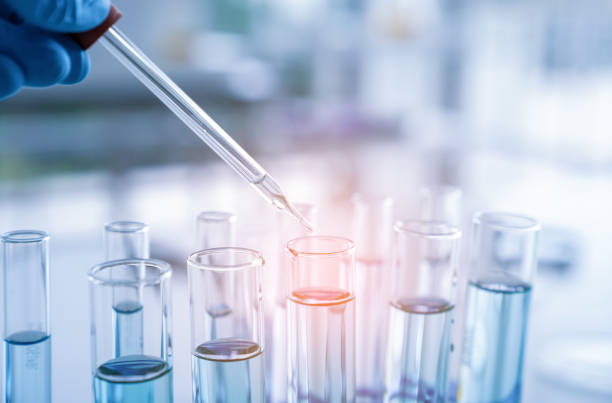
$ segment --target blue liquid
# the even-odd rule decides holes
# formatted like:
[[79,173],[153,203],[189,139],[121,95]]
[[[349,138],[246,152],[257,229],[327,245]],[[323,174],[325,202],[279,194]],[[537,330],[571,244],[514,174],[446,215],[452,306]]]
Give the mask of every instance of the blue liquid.
[[265,403],[264,364],[263,349],[257,344],[250,341],[234,338],[224,338],[209,341],[198,346],[192,357],[193,385],[193,403]]
[[33,402],[42,403],[51,401],[51,351],[50,336],[40,331],[23,331],[11,335],[5,339],[6,351],[6,403],[28,403]]
[[531,287],[522,281],[506,276],[481,279],[470,283],[467,291],[465,328],[458,394],[458,401],[465,403],[511,403],[520,401],[523,357]]
[[422,297],[424,298],[408,298],[392,301],[390,309],[387,354],[386,389],[385,402],[410,403],[414,402],[425,403],[446,403],[448,369],[449,361],[453,305],[443,299]]
[[173,401],[172,392],[172,370],[166,362],[158,358],[142,355],[132,355],[110,360],[98,367],[94,380],[94,398],[96,403],[169,403]]
[[118,303],[113,307],[115,319],[115,357],[120,357],[130,355],[136,355],[143,354],[143,308],[141,304],[136,301],[123,301]]

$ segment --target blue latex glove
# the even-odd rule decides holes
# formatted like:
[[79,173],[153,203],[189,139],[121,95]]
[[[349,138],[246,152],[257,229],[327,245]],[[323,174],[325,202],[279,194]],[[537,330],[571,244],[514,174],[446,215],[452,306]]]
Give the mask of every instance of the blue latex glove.
[[110,10],[110,0],[0,0],[0,101],[14,94],[23,86],[44,87],[59,83],[64,84],[74,84],[84,79],[89,71],[89,59],[87,54],[69,37],[61,33],[87,31],[103,22]]

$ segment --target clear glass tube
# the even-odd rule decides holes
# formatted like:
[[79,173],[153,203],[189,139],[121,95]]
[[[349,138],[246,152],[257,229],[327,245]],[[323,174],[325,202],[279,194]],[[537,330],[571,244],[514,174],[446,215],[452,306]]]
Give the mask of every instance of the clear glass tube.
[[4,233],[1,238],[4,311],[5,369],[5,395],[7,403],[34,402],[51,402],[51,347],[49,323],[49,293],[48,248],[49,235],[45,232],[33,230],[22,230]]
[[229,212],[213,211],[205,211],[198,214],[196,221],[196,250],[202,250],[217,247],[226,247],[235,245],[236,231],[236,223],[237,219],[235,215]]
[[356,372],[357,402],[381,401],[384,391],[384,368],[389,292],[389,282],[393,228],[393,201],[390,197],[370,196],[356,194],[352,197],[353,213],[353,238],[356,244],[356,259],[355,282],[356,308]]
[[[288,371],[287,362],[287,288],[290,262],[284,248],[288,241],[294,238],[308,235],[309,231],[289,216],[278,212],[277,217],[278,251],[271,265],[268,261],[263,275],[266,287],[264,295],[266,351],[265,353],[267,401],[273,403],[282,403],[287,402],[288,383],[287,375]],[[313,204],[305,203],[296,203],[295,207],[313,226],[316,231],[318,210]]]
[[396,242],[395,263],[392,277],[393,287],[389,309],[389,321],[385,379],[386,389],[384,402],[446,402],[447,380],[449,363],[452,319],[455,299],[456,271],[459,262],[458,255],[460,233],[457,228],[444,223],[425,221],[401,221],[395,224]]
[[528,217],[505,213],[479,213],[474,218],[473,238],[470,269],[466,300],[466,307],[458,397],[460,402],[519,402],[521,398],[522,367],[531,290],[536,266],[537,239],[540,228],[538,221]]
[[133,221],[117,221],[106,224],[104,228],[105,261],[131,258],[149,258],[149,227],[144,223]]
[[325,236],[309,236],[294,239],[288,242],[287,249],[291,263],[288,296],[288,328],[289,402],[355,402],[355,300],[353,287],[354,265],[354,244],[350,239]]
[[260,403],[265,402],[263,313],[261,272],[264,262],[260,253],[251,249],[228,247],[203,250],[192,254],[188,259],[188,275],[190,300],[193,392],[193,402],[198,403],[214,402],[221,403],[245,402]]
[[441,185],[437,186],[429,186],[421,188],[419,195],[419,219],[427,221],[432,221],[445,222],[457,226],[461,226],[462,216],[461,205],[462,195],[462,191],[456,187],[448,185]]
[[[115,326],[115,357],[133,354],[143,354],[144,324],[140,323],[136,324],[136,319],[143,320],[142,287],[114,287],[113,292],[113,306],[116,321]],[[107,261],[123,259],[138,258],[144,259],[149,258],[149,227],[144,223],[132,221],[116,221],[105,225],[104,230],[105,257]],[[124,271],[116,270],[114,274],[117,280],[127,279],[137,281],[143,278],[145,274],[142,270],[132,270]]]
[[[106,262],[93,267],[89,273],[91,321],[91,346],[94,401],[98,403],[127,403],[134,402],[167,403],[172,402],[172,366],[171,269],[169,265],[162,261],[150,259],[126,259]],[[132,310],[118,311],[116,306],[135,306]],[[136,304],[130,297],[137,295],[139,299]],[[117,300],[118,295],[125,296],[125,300]],[[117,332],[117,326],[121,326],[124,332]]]

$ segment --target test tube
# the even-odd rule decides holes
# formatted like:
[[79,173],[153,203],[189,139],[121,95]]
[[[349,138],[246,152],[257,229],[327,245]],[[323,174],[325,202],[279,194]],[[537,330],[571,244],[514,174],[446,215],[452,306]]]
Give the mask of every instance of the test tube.
[[264,262],[260,253],[250,249],[231,247],[220,247],[197,252],[188,257],[188,273],[191,325],[193,403],[231,403],[236,402],[265,403],[263,314],[261,273]]
[[391,253],[393,230],[393,200],[387,197],[356,194],[352,196],[353,212],[353,234],[356,246],[355,292],[356,300],[356,372],[357,402],[381,401],[384,393],[384,378],[383,380],[389,294]]
[[355,300],[353,287],[354,265],[354,243],[346,238],[323,236],[308,236],[290,240],[287,245],[287,251],[291,262],[288,297],[288,343],[289,387],[288,399],[290,403],[303,402],[326,402],[333,403],[355,402]]
[[462,218],[461,210],[462,190],[456,187],[449,185],[439,185],[437,186],[427,186],[420,189],[419,196],[419,219],[427,221],[433,221],[444,222],[460,227]]
[[236,233],[236,217],[233,213],[218,211],[203,211],[196,217],[196,250],[202,250],[217,247],[223,247],[234,246]]
[[400,221],[395,224],[396,246],[394,272],[392,277],[394,285],[389,308],[389,321],[385,381],[386,387],[385,402],[445,402],[447,394],[447,383],[453,315],[460,234],[457,228],[444,223],[425,221]]
[[[127,403],[136,402],[159,403],[169,403],[173,401],[172,392],[171,278],[171,270],[170,265],[162,261],[150,259],[125,259],[105,262],[92,268],[89,273],[91,321],[91,344],[94,403]],[[120,341],[116,338],[117,314],[115,307],[117,294],[140,296],[143,328],[137,330],[137,337],[124,336],[128,339],[136,339],[142,335],[142,352],[124,351],[115,345]],[[122,354],[117,356],[119,350]]]
[[34,230],[22,230],[4,233],[1,238],[4,312],[5,370],[5,397],[7,403],[51,402],[51,348],[48,305],[49,299],[48,248],[49,235],[45,232]]
[[145,224],[141,222],[131,221],[115,221],[105,225],[104,230],[105,258],[106,261],[130,258],[149,258],[149,236],[148,238],[149,227]]
[[[283,403],[287,402],[288,385],[287,372],[287,288],[289,273],[287,269],[290,265],[289,259],[283,248],[289,240],[299,237],[308,235],[309,231],[293,218],[281,212],[277,212],[277,233],[280,239],[277,255],[271,265],[267,262],[264,274],[264,282],[266,286],[266,291],[264,297],[266,350],[265,354],[267,401],[273,403]],[[315,229],[317,224],[318,209],[313,204],[305,203],[295,203],[294,206],[302,216],[306,218]]]
[[536,265],[537,241],[540,225],[534,218],[506,213],[479,213],[474,218],[472,257],[466,299],[466,309],[458,397],[459,402],[519,402],[521,398],[521,383],[524,348],[531,292]]
[[[142,354],[144,339],[144,315],[142,303],[141,287],[114,287],[113,292],[113,306],[116,323],[115,324],[115,358],[131,354]],[[107,261],[122,259],[137,258],[145,259],[149,257],[149,242],[148,233],[149,227],[144,223],[132,221],[116,221],[105,225],[104,230],[105,257]],[[125,271],[115,270],[115,276],[127,276],[127,280],[138,280],[145,274],[137,270]]]

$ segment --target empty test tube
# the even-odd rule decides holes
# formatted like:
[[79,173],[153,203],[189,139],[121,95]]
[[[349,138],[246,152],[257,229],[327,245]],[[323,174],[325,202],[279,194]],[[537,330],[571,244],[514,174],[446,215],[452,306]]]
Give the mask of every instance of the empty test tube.
[[[92,268],[89,273],[91,321],[91,354],[94,403],[131,403],[136,402],[159,403],[169,403],[173,402],[172,389],[171,283],[171,268],[166,262],[150,259],[125,259],[106,262]],[[120,341],[117,336],[116,290],[124,288],[138,289],[141,307],[139,322],[142,327],[127,326],[122,329],[127,332],[135,330],[136,334],[124,333]],[[116,344],[124,340],[142,340],[138,350],[118,348]]]
[[443,223],[423,221],[400,221],[394,226],[396,235],[396,256],[392,279],[393,287],[389,309],[389,320],[385,380],[386,388],[384,402],[445,402],[447,397],[447,381],[451,343],[451,339],[460,233],[458,229]]
[[308,236],[290,240],[287,245],[287,251],[290,261],[290,273],[288,293],[288,330],[289,388],[288,399],[290,403],[305,402],[318,402],[341,403],[355,401],[355,299],[353,286],[354,266],[354,243],[346,238],[323,236]]
[[235,402],[258,403],[265,403],[263,313],[261,272],[263,267],[263,259],[259,252],[250,249],[230,247],[219,247],[200,251],[193,254],[188,258],[188,275],[191,327],[192,365],[192,387],[194,403],[231,403]]
[[356,368],[357,402],[380,402],[384,392],[384,368],[389,292],[392,256],[391,250],[393,231],[393,201],[390,197],[356,194],[352,197],[353,213],[353,238],[356,244],[355,290],[356,300],[356,359],[358,364]]
[[472,249],[466,300],[464,330],[458,396],[458,401],[467,403],[520,402],[523,359],[531,293],[536,266],[537,240],[540,227],[537,221],[529,217],[505,213],[479,213],[474,218]]
[[49,235],[42,231],[25,230],[5,233],[1,236],[4,316],[5,366],[5,397],[7,403],[51,403],[51,348],[48,305],[49,301],[48,245]]

